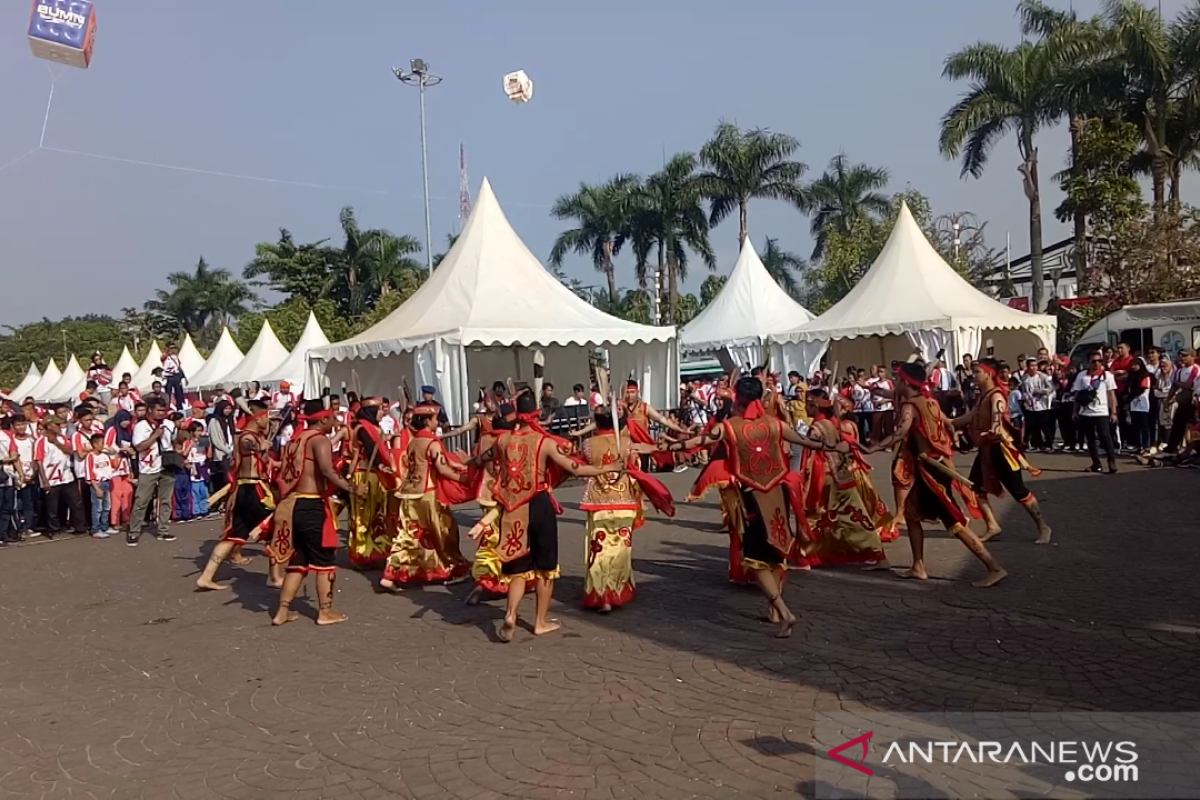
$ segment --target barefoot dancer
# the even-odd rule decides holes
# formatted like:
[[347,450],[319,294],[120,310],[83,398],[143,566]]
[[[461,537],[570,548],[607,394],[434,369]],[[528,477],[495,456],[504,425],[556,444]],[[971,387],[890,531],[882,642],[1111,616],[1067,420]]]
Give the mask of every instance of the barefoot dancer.
[[1001,364],[994,359],[984,358],[975,363],[974,376],[982,397],[973,413],[954,420],[957,427],[968,424],[972,442],[979,448],[969,475],[987,527],[983,541],[987,541],[1001,532],[1001,528],[987,496],[1002,497],[1006,489],[1025,509],[1038,529],[1037,544],[1048,544],[1051,539],[1051,530],[1044,520],[1036,496],[1026,487],[1022,474],[1023,469],[1029,469],[1034,477],[1038,475],[1023,458],[1014,443],[1008,415],[1009,404],[1006,387],[999,379]]
[[567,447],[535,428],[539,414],[537,399],[530,393],[523,393],[516,400],[517,424],[513,431],[502,433],[495,443],[478,459],[485,464],[495,460],[497,477],[492,494],[501,511],[498,523],[502,572],[509,580],[506,614],[498,635],[503,642],[511,642],[515,633],[520,602],[524,595],[527,581],[536,581],[536,613],[533,630],[536,636],[551,633],[562,627],[558,621],[547,618],[555,580],[559,576],[557,516],[550,490],[566,474],[578,477],[589,477],[620,471],[619,465],[603,468],[579,465],[567,455]]
[[803,520],[804,509],[800,494],[799,475],[790,470],[790,444],[825,451],[850,452],[847,443],[824,443],[800,435],[776,417],[768,415],[762,405],[763,385],[756,377],[738,379],[736,386],[734,415],[708,433],[683,442],[664,444],[665,449],[675,451],[719,441],[726,442],[728,471],[741,492],[740,523],[743,567],[753,572],[769,603],[769,619],[780,626],[777,635],[782,638],[790,635],[796,619],[782,598],[782,586],[787,560],[794,555],[796,538],[791,528],[792,510]]
[[365,398],[362,402],[352,425],[349,443],[351,464],[350,474],[352,485],[366,487],[366,493],[355,492],[351,497],[349,522],[350,534],[347,547],[350,560],[355,567],[370,568],[382,566],[386,559],[393,541],[393,531],[388,529],[388,496],[384,488],[395,469],[391,461],[389,444],[380,427],[381,401],[376,398]]
[[[265,532],[268,542],[270,538],[270,516],[275,503],[268,480],[270,442],[265,438],[270,424],[268,407],[264,401],[252,400],[248,402],[251,412],[243,428],[234,435],[232,467],[235,488],[227,501],[222,539],[215,546],[203,573],[196,581],[197,587],[204,590],[221,590],[229,587],[225,584],[216,583],[215,576],[220,566],[234,551],[249,542],[260,540]],[[268,585],[279,588],[283,582],[283,565],[270,561]]]
[[471,567],[460,551],[459,528],[449,508],[470,499],[464,484],[467,466],[450,459],[435,432],[438,424],[440,407],[429,403],[414,407],[412,423],[413,435],[404,455],[403,478],[398,491],[400,499],[400,525],[387,560],[381,587],[389,590],[400,584],[439,582],[453,583],[466,578]]
[[[504,575],[498,549],[500,532],[496,524],[500,516],[500,510],[492,494],[496,478],[496,460],[487,464],[486,473],[480,482],[477,500],[484,513],[479,522],[467,534],[478,543],[471,572],[476,585],[465,601],[467,605],[478,605],[485,592],[497,595],[508,595],[509,576]],[[486,452],[492,447],[502,431],[512,431],[516,426],[515,407],[511,404],[505,403],[499,406],[498,413],[479,440],[479,452]]]
[[348,617],[332,609],[336,577],[335,556],[338,543],[336,524],[330,504],[334,488],[352,492],[361,499],[369,489],[364,483],[353,487],[334,468],[331,445],[328,436],[336,424],[333,412],[325,407],[320,399],[305,402],[304,411],[308,427],[289,442],[282,453],[279,483],[283,496],[274,516],[275,529],[273,545],[277,557],[287,553],[287,574],[281,591],[279,607],[271,622],[277,626],[296,620],[299,616],[289,609],[309,572],[316,572],[319,610],[316,621],[319,626],[344,622]]
[[987,568],[986,578],[973,584],[979,587],[989,587],[1001,581],[1007,574],[997,563],[980,540],[967,526],[969,520],[954,495],[959,494],[973,511],[974,495],[956,476],[951,465],[953,453],[952,425],[930,394],[924,367],[916,363],[903,363],[897,366],[896,377],[897,396],[902,403],[896,430],[867,451],[872,452],[887,449],[899,441],[892,468],[897,507],[905,515],[914,565],[902,577],[924,580],[928,578],[924,558],[922,521],[940,520]]

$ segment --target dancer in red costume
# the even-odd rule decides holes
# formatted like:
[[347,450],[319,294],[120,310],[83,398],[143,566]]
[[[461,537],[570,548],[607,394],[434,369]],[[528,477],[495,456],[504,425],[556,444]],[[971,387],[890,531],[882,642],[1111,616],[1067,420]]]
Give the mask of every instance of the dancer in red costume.
[[735,414],[706,434],[682,442],[664,443],[661,447],[668,451],[679,451],[707,443],[726,442],[727,466],[740,495],[741,537],[743,566],[754,574],[769,603],[768,619],[779,625],[777,637],[789,637],[797,620],[782,598],[782,580],[789,560],[794,557],[796,538],[792,524],[793,511],[803,525],[804,514],[799,475],[790,470],[790,444],[823,451],[847,453],[850,449],[845,442],[827,443],[801,436],[777,418],[767,415],[762,405],[763,385],[756,377],[739,379],[735,388]]

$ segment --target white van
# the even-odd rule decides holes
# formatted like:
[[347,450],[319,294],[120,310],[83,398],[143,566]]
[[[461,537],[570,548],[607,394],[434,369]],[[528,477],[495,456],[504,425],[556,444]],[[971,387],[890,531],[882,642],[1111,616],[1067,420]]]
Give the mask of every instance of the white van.
[[1073,349],[1071,355],[1072,363],[1081,364],[1086,362],[1088,354],[1103,346],[1115,347],[1118,342],[1127,342],[1134,351],[1144,354],[1151,347],[1161,348],[1170,358],[1175,359],[1183,348],[1200,349],[1200,299],[1165,303],[1143,304],[1126,306],[1108,315],[1087,329]]

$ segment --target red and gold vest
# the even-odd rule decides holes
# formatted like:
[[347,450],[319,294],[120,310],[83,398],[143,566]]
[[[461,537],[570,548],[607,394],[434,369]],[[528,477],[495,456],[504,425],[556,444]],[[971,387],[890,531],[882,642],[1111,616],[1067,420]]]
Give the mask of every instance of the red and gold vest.
[[419,435],[413,437],[406,448],[404,456],[404,473],[398,490],[402,496],[411,498],[421,496],[435,489],[434,477],[430,465],[429,451],[436,439]]
[[501,433],[493,446],[496,456],[496,475],[492,488],[492,497],[506,512],[511,512],[527,504],[540,492],[547,488],[547,482],[541,464],[541,450],[551,440],[531,428]]
[[[581,504],[581,508],[586,511],[607,511],[638,510],[640,506],[640,498],[636,491],[634,479],[626,473],[616,475],[610,474],[588,478],[584,488]],[[598,467],[615,465],[619,458],[617,442],[614,432],[606,432],[592,436],[585,441],[582,452],[590,465]]]
[[323,435],[314,427],[301,432],[291,439],[281,452],[281,466],[277,482],[280,492],[285,497],[293,492],[301,479],[307,457],[307,443],[313,437]]
[[727,461],[730,471],[743,485],[756,491],[765,492],[772,490],[782,482],[790,470],[790,461],[786,440],[782,437],[783,425],[776,417],[763,416],[753,420],[738,416],[724,421],[726,446],[728,454]]
[[915,413],[914,423],[905,445],[916,454],[924,454],[938,457],[953,458],[953,442],[943,422],[943,416],[937,401],[931,398],[922,396],[908,401]]

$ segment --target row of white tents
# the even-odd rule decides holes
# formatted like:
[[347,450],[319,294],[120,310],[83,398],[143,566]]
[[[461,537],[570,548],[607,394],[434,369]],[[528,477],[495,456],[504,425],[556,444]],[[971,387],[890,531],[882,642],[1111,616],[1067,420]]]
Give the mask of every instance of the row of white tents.
[[[329,341],[314,315],[310,313],[305,327],[291,353],[280,343],[269,322],[265,321],[255,342],[244,355],[226,328],[207,359],[198,351],[189,333],[180,347],[178,353],[189,390],[208,391],[219,386],[228,389],[257,381],[270,386],[286,380],[299,388],[304,382],[308,350],[327,345]],[[30,396],[40,403],[72,402],[85,390],[87,369],[72,355],[65,369],[60,370],[53,358],[43,371],[31,364],[25,378],[8,396],[18,401]],[[131,375],[131,388],[147,391],[156,379],[152,371],[161,366],[162,349],[156,340],[140,366],[126,346],[112,368],[114,384],[126,373]]]
[[789,296],[770,276],[747,238],[727,285],[700,315],[682,329],[635,324],[607,315],[564,287],[531,253],[511,227],[485,177],[475,206],[454,246],[421,289],[383,321],[349,340],[310,350],[305,395],[314,396],[330,385],[353,383],[369,394],[393,395],[399,384],[434,386],[454,420],[468,419],[473,395],[484,385],[505,377],[532,382],[537,361],[564,393],[575,383],[589,384],[591,351],[606,349],[609,369],[615,380],[636,379],[647,401],[663,409],[678,403],[680,355],[715,355],[729,367],[766,363],[769,352],[772,368],[812,374],[824,356],[848,366],[906,360],[915,350],[930,362],[944,349],[947,364],[988,349],[1010,356],[1055,344],[1056,318],[1017,311],[976,290],[939,256],[905,206],[879,258],[844,299],[816,319]]

